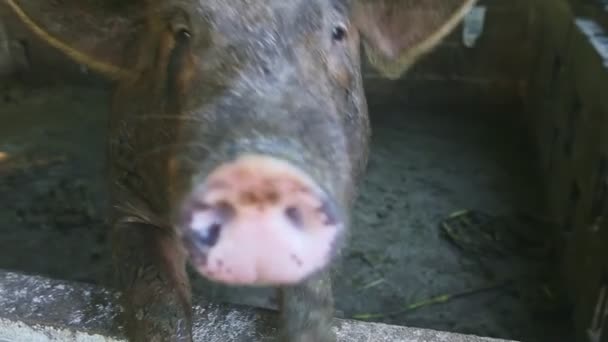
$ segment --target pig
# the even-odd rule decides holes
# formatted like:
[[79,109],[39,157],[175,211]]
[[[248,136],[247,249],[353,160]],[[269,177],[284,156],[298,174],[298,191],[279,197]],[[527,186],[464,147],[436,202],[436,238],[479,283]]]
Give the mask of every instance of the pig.
[[114,84],[108,141],[108,175],[112,208],[110,214],[113,258],[125,309],[125,334],[130,341],[192,341],[192,324],[190,280],[186,271],[188,265],[203,277],[223,285],[271,286],[278,290],[280,318],[277,340],[296,342],[328,342],[337,340],[332,328],[334,304],[329,271],[348,238],[352,205],[365,170],[371,133],[362,79],[360,50],[383,76],[392,79],[399,77],[457,26],[475,0],[148,0],[118,1],[78,0],[1,0],[32,33],[74,61],[111,80]]

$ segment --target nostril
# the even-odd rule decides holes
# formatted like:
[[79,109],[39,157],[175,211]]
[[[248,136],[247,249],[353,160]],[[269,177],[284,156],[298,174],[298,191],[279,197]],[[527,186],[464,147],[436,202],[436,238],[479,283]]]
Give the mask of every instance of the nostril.
[[218,242],[223,228],[236,214],[236,209],[229,203],[225,201],[221,201],[213,204],[197,201],[192,201],[185,209],[180,226],[184,233],[184,239],[191,240],[190,244],[194,247],[199,248],[209,248],[215,246]]
[[295,226],[300,227],[301,227],[303,218],[301,212],[295,207],[291,206],[285,209],[285,214],[292,222]]
[[208,228],[201,231],[197,233],[197,239],[198,243],[207,247],[212,247],[217,244],[222,226],[218,223],[213,223]]

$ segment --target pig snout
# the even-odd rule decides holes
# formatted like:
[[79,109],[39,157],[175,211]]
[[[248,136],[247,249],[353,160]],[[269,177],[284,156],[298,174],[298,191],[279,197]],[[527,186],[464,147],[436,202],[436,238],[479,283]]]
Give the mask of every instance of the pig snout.
[[193,266],[201,274],[212,281],[237,285],[276,285],[297,283],[330,263],[334,244],[343,226],[343,221],[338,215],[335,204],[306,173],[284,161],[269,156],[247,155],[221,165],[211,172],[206,179],[189,194],[180,207],[181,215],[177,226]]

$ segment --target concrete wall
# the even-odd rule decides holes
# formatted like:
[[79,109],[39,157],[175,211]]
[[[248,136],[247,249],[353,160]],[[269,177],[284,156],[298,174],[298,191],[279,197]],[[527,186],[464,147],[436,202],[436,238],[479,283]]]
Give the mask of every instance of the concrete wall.
[[[121,294],[87,284],[61,281],[0,270],[0,341],[25,342],[125,342],[124,331],[119,320],[121,309],[118,299]],[[193,337],[195,341],[216,342],[256,342],[271,341],[276,334],[277,312],[233,305],[204,304],[199,298],[194,298]],[[333,327],[339,342],[516,342],[499,339],[484,338],[476,336],[449,333],[431,330],[336,319]]]

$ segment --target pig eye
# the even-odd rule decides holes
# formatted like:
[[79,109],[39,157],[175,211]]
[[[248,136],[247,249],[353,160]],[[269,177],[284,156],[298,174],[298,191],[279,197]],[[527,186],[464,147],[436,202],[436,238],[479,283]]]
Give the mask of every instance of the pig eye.
[[345,26],[345,25],[340,23],[335,26],[332,30],[332,39],[337,42],[343,41],[346,38],[347,34],[347,30]]
[[188,49],[190,44],[189,43],[191,35],[190,32],[184,29],[179,29],[174,34],[175,43],[169,57],[167,68],[167,79],[169,84],[168,89],[170,99],[175,97],[175,90],[177,83],[177,78],[183,66]]
[[181,29],[177,31],[175,35],[175,39],[178,43],[184,43],[188,40],[189,40],[191,36],[190,32],[185,29]]
[[185,55],[191,35],[190,36],[190,32],[184,29],[179,29],[174,35],[175,44],[171,53],[169,64],[169,72],[174,73],[178,71],[184,55]]

